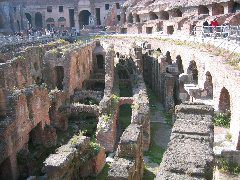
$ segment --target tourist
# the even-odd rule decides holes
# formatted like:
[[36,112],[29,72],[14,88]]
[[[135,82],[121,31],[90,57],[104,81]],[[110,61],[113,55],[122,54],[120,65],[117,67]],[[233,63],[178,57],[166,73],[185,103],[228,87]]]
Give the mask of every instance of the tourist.
[[207,20],[206,19],[203,23],[203,29],[204,35],[207,34],[209,35],[210,31],[209,26],[209,24]]
[[216,18],[212,21],[211,22],[211,26],[212,32],[214,33],[214,37],[215,39],[218,31],[217,27],[218,29],[219,24]]

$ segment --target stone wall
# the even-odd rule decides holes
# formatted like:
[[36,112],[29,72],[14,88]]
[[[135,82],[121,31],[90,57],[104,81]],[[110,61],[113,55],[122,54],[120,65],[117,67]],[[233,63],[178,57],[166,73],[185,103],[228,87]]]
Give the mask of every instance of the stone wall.
[[159,168],[159,172],[156,179],[208,179],[212,179],[213,175],[214,162],[213,149],[213,125],[212,121],[214,109],[207,105],[199,104],[184,103],[176,107],[176,120],[172,130],[172,132],[168,146],[166,152],[164,153],[162,162]]
[[108,175],[107,179],[111,180],[124,179],[132,180],[137,179],[142,179],[144,166],[143,161],[143,134],[142,129],[140,125],[134,124],[129,125],[122,135],[117,149],[116,155],[109,171],[108,170]]
[[55,180],[60,179],[64,180],[67,179],[77,179],[87,177],[90,175],[93,176],[98,174],[103,168],[105,164],[105,151],[100,146],[91,144],[90,138],[80,135],[73,137],[67,144],[62,146],[58,148],[55,154],[51,154],[44,162],[43,171],[46,173],[45,176],[46,179],[51,179]]

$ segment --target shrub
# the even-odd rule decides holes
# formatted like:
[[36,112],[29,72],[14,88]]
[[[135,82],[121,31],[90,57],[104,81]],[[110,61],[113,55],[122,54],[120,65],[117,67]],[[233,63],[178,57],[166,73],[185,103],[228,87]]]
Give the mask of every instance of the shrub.
[[224,159],[220,159],[218,166],[219,164],[219,171],[222,173],[226,173],[233,174],[235,175],[240,174],[240,167],[237,163],[231,162],[229,162]]
[[229,128],[230,126],[231,114],[229,113],[221,113],[217,115],[216,115],[213,120],[214,124],[214,125],[222,127]]

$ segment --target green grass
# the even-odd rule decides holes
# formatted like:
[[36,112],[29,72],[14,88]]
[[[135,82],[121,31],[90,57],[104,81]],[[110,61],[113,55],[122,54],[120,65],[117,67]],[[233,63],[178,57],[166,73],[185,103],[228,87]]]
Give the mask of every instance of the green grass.
[[153,172],[149,171],[145,166],[144,169],[143,180],[154,180],[156,176]]
[[163,155],[165,151],[164,149],[157,145],[154,141],[154,136],[159,127],[155,124],[152,124],[151,127],[151,141],[149,149],[144,155],[149,157],[150,160],[155,163],[160,164],[162,160]]
[[214,125],[217,126],[228,128],[230,127],[231,115],[230,113],[221,113],[217,115],[216,114],[213,120]]
[[106,179],[108,175],[108,173],[110,166],[108,163],[106,163],[102,171],[98,174],[97,179],[98,180],[106,180]]
[[227,161],[224,159],[220,159],[219,163],[218,161],[219,171],[222,173],[227,174],[231,174],[236,175],[240,174],[240,166],[236,163],[231,162],[231,163]]
[[120,97],[132,97],[133,96],[132,92],[132,88],[131,85],[121,84],[119,86],[120,93]]

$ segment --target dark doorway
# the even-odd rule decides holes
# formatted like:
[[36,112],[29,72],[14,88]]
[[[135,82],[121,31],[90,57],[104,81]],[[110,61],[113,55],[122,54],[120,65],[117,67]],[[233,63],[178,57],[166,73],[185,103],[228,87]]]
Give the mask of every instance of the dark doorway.
[[104,59],[103,55],[96,55],[97,61],[98,70],[99,69],[103,69],[104,67]]
[[88,10],[84,10],[80,12],[79,15],[79,25],[80,29],[82,29],[84,25],[89,25],[89,19],[91,14]]
[[11,169],[11,164],[9,156],[8,158],[3,161],[0,165],[0,179],[5,180],[9,179],[13,179]]
[[30,14],[29,13],[25,13],[25,15],[28,21],[28,28],[31,28],[32,26],[32,18]]
[[230,95],[228,91],[224,86],[221,91],[219,102],[219,112],[222,113],[229,113],[230,111]]
[[69,9],[69,15],[70,27],[75,27],[74,14],[74,9]]
[[232,12],[235,13],[239,13],[240,11],[240,4],[236,2],[234,2],[233,8]]
[[35,24],[36,28],[42,28],[43,26],[43,21],[41,13],[39,13],[39,12],[35,14]]
[[97,25],[101,25],[100,14],[100,8],[97,8],[95,9],[96,13],[96,19]]
[[198,15],[203,14],[208,14],[209,16],[209,10],[206,6],[200,5],[198,8]]
[[174,27],[172,26],[167,26],[167,34],[168,34],[172,35],[174,32]]
[[56,86],[59,90],[63,90],[63,86],[64,72],[64,68],[61,66],[56,66],[55,69],[55,80]]
[[146,33],[148,34],[152,34],[153,27],[146,27]]

